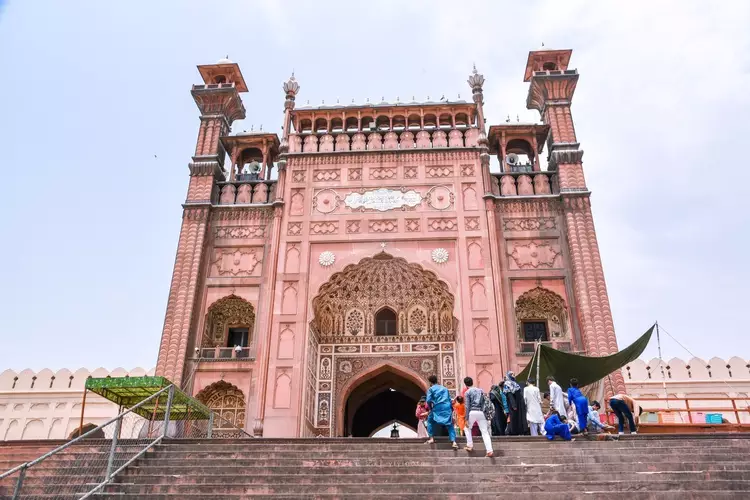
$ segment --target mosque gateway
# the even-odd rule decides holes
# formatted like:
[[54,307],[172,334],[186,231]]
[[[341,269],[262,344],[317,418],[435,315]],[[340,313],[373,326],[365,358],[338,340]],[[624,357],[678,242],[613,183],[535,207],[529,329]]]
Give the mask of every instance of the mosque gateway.
[[[519,371],[530,359],[537,341],[547,342],[558,349],[600,356],[618,351],[582,165],[582,154],[572,122],[571,102],[579,74],[569,67],[570,50],[543,50],[529,53],[524,79],[529,85],[527,106],[540,112],[539,123],[484,123],[483,76],[475,70],[467,78],[472,100],[319,106],[297,106],[304,84],[291,77],[284,85],[282,135],[260,131],[231,133],[232,122],[247,117],[240,95],[248,90],[238,65],[228,60],[197,67],[204,82],[191,88],[201,116],[196,149],[189,166],[190,179],[156,371],[256,435],[269,437],[369,435],[394,419],[415,427],[414,408],[429,375],[435,374],[453,392],[463,377],[471,374],[485,390],[507,370]],[[613,375],[615,390],[625,390],[621,373]],[[500,167],[490,170],[490,155],[498,157]]]

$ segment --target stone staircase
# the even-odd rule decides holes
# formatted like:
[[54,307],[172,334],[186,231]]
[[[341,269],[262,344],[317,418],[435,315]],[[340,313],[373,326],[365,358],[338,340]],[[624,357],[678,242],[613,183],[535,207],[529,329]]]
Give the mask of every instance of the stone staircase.
[[[573,442],[548,442],[542,438],[505,438],[493,440],[496,458],[485,458],[480,439],[473,453],[451,450],[446,440],[429,446],[418,440],[324,439],[180,440],[169,441],[155,447],[95,498],[152,499],[329,498],[507,498],[512,496],[514,500],[537,498],[573,499],[598,497],[637,499],[750,498],[750,437],[736,434],[714,434],[710,435],[626,436],[617,441],[590,441],[582,437]],[[45,477],[33,476],[38,483],[26,493],[52,498],[49,488],[56,482],[51,468]],[[58,484],[55,493],[75,499],[75,494]],[[74,467],[86,467],[79,456]]]

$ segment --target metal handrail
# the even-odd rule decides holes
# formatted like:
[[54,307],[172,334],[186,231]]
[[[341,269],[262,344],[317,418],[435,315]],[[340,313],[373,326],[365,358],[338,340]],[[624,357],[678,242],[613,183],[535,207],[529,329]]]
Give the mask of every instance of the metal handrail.
[[[90,497],[112,481],[115,477],[154,446],[162,442],[165,438],[169,438],[170,418],[174,410],[173,402],[188,400],[188,415],[191,409],[195,410],[194,414],[207,415],[208,419],[206,431],[206,437],[211,439],[214,428],[218,431],[225,432],[229,429],[236,431],[243,437],[254,437],[244,430],[196,400],[179,390],[174,384],[170,384],[109,420],[33,460],[25,462],[8,470],[0,475],[0,481],[14,474],[19,473],[12,498],[19,498],[27,470],[50,457],[59,453],[82,440],[99,432],[103,433],[105,428],[114,422],[115,426],[107,459],[106,470],[102,480],[80,498],[84,499]],[[141,407],[156,398],[156,406],[165,392],[168,393],[162,428],[155,439],[139,444],[142,448],[124,463],[115,469],[115,460],[121,428],[125,417]],[[146,440],[152,435],[150,428]],[[188,417],[187,422],[193,421]],[[175,400],[176,396],[181,399]]]
[[170,385],[161,389],[157,392],[130,408],[126,411],[119,414],[115,417],[62,445],[50,451],[36,459],[19,465],[0,475],[0,479],[3,479],[25,467],[26,468],[34,466],[52,455],[57,453],[65,449],[108,425],[117,420],[119,420],[127,414],[140,407],[147,402],[163,393],[165,391],[170,389],[174,385]]

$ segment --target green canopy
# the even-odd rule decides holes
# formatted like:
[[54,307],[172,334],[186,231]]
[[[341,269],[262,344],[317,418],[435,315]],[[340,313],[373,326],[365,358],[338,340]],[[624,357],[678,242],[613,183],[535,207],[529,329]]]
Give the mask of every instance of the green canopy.
[[531,361],[521,373],[516,377],[518,381],[526,381],[529,377],[540,378],[537,382],[540,391],[545,392],[550,391],[545,378],[551,374],[564,390],[569,386],[570,378],[578,378],[580,388],[598,381],[636,359],[642,354],[650,340],[655,324],[631,345],[624,349],[612,355],[601,357],[588,357],[560,351],[543,344],[539,345]]
[[[118,377],[88,378],[86,382],[86,389],[99,395],[119,405],[124,409],[130,408],[134,406],[172,384],[169,380],[163,377],[145,376],[143,377]],[[208,419],[210,411],[206,406],[181,391],[175,386],[172,404],[170,410],[170,417],[174,420],[195,420]],[[134,412],[147,419],[159,419],[163,418],[167,406],[168,392],[164,391],[158,396],[136,408]]]

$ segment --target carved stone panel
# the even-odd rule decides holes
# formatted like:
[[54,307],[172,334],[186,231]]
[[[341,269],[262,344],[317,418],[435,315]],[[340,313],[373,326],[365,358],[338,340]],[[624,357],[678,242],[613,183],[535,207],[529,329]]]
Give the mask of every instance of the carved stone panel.
[[441,178],[452,177],[454,171],[452,165],[445,166],[426,166],[426,176],[429,178]]
[[503,218],[502,222],[504,231],[548,231],[557,229],[556,217],[520,217],[518,218]]
[[310,235],[323,235],[334,234],[338,233],[338,221],[326,221],[324,222],[311,222],[310,227]]
[[218,248],[214,250],[214,256],[211,262],[211,270],[209,276],[214,277],[258,276],[261,274],[262,248],[254,248]]
[[319,169],[314,171],[313,178],[314,182],[325,182],[336,181],[340,180],[340,169]]
[[292,367],[281,367],[276,369],[274,393],[274,408],[281,409],[287,409],[291,407],[291,401]]
[[284,282],[282,293],[283,293],[282,300],[282,314],[296,314],[297,312],[298,283],[295,281],[293,282]]
[[264,238],[266,235],[266,227],[263,223],[257,225],[235,226],[222,226],[214,228],[214,238],[218,240],[231,240],[257,238]]
[[470,280],[470,289],[471,307],[473,311],[482,311],[487,309],[487,303],[486,290],[483,277],[472,277]]
[[490,334],[486,319],[475,319],[473,322],[473,328],[474,346],[475,354],[480,355],[487,355],[491,354]]
[[462,186],[463,204],[464,210],[471,211],[477,210],[478,208],[477,194],[473,184],[464,184]]
[[468,265],[469,269],[484,269],[483,250],[481,240],[480,238],[467,238],[467,249]]
[[293,216],[300,216],[304,214],[304,189],[292,189],[291,192],[290,209],[289,213]]
[[277,359],[294,359],[294,340],[295,342],[294,324],[290,323],[282,323],[280,326],[280,331],[278,339],[277,352]]
[[300,222],[289,222],[287,228],[287,235],[292,236],[297,236],[301,234],[302,230],[302,223]]
[[394,233],[398,231],[398,221],[395,219],[387,219],[385,220],[372,220],[368,222],[369,232],[374,233]]
[[480,224],[479,217],[466,217],[464,218],[464,222],[465,230],[468,231],[475,231],[480,229]]
[[510,269],[522,269],[526,270],[545,269],[554,269],[562,267],[562,252],[558,239],[534,239],[532,240],[511,240],[507,242],[507,254],[509,258],[509,265]]

